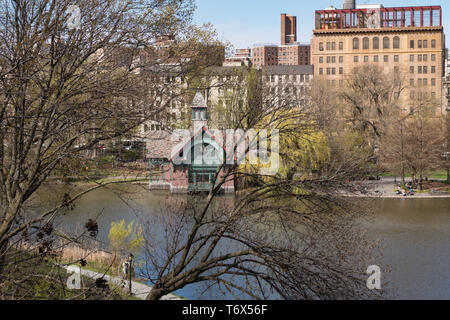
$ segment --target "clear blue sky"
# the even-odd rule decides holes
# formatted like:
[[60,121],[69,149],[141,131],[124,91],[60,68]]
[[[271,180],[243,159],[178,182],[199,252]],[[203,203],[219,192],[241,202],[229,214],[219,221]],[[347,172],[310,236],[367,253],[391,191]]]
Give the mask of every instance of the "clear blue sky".
[[[212,22],[222,40],[228,40],[237,48],[247,48],[256,43],[280,43],[280,14],[285,13],[297,16],[297,26],[298,42],[309,42],[314,28],[314,11],[327,8],[331,5],[339,9],[344,0],[220,0],[197,0],[197,9],[194,19],[197,23]],[[450,45],[450,0],[374,0],[370,1],[364,0],[357,0],[357,4],[371,3],[375,4],[382,3],[385,7],[438,5],[442,7],[444,31],[449,36],[446,37],[447,49]]]

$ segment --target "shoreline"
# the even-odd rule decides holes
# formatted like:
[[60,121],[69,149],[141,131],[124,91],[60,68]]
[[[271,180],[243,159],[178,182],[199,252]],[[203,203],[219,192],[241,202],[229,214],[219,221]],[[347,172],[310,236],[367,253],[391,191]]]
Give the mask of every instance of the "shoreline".
[[450,193],[448,192],[440,194],[431,194],[428,190],[428,192],[416,192],[413,196],[409,195],[408,196],[398,195],[395,192],[395,177],[385,177],[378,181],[373,181],[363,182],[363,185],[368,187],[368,188],[372,194],[364,195],[358,195],[361,197],[373,198],[396,199],[417,199],[415,198],[424,199],[450,198]]
[[[417,198],[422,199],[450,198],[450,193],[444,194],[430,194],[429,192],[425,193],[416,192],[414,196],[404,196],[395,194],[395,186],[393,177],[383,177],[382,180],[376,181],[365,181],[361,183],[370,190],[368,194],[355,194],[343,193],[342,196],[349,197],[374,198],[391,199],[413,199]],[[64,181],[56,179],[50,179],[47,183],[78,184],[90,184],[94,185],[98,183],[119,182],[124,184],[129,183],[139,185],[147,184],[149,177],[141,176],[111,176],[109,177],[103,177],[97,180],[87,181]]]

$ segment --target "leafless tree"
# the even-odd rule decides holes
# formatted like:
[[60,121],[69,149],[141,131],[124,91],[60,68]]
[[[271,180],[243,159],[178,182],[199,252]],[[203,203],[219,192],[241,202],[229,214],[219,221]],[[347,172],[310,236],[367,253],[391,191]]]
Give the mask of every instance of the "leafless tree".
[[442,147],[445,143],[443,134],[444,130],[442,118],[440,112],[437,112],[439,104],[427,91],[422,88],[417,88],[416,93],[418,95],[409,112],[404,112],[400,114],[392,120],[386,134],[382,139],[380,156],[384,166],[395,172],[399,172],[404,185],[405,177],[406,173],[410,173],[413,177],[413,181],[418,180],[420,189],[422,189],[422,182],[427,171],[438,168],[442,160]]
[[[64,210],[72,208],[76,200],[90,191],[103,187],[101,183],[72,193],[66,193],[56,206],[35,216],[28,214],[26,209],[35,193],[49,177],[63,170],[77,175],[75,164],[85,161],[85,152],[98,144],[112,141],[132,132],[155,114],[165,112],[171,100],[177,98],[170,85],[163,85],[161,74],[171,68],[180,74],[189,74],[210,63],[213,59],[205,59],[206,54],[218,48],[218,41],[209,38],[209,28],[199,28],[192,25],[192,16],[195,6],[192,0],[127,0],[123,1],[21,0],[1,0],[0,5],[0,222],[0,277],[6,276],[2,271],[9,263],[8,258],[18,252],[17,244],[27,236],[34,238],[46,226],[50,226],[54,218]],[[167,43],[160,44],[167,35],[171,40]]]
[[380,67],[373,65],[366,65],[362,67],[356,67],[348,77],[345,89],[339,93],[346,107],[346,118],[352,125],[355,128],[362,132],[368,132],[378,139],[384,134],[390,118],[398,112],[399,108],[399,100],[405,88],[405,82],[400,72],[393,75],[386,75]]

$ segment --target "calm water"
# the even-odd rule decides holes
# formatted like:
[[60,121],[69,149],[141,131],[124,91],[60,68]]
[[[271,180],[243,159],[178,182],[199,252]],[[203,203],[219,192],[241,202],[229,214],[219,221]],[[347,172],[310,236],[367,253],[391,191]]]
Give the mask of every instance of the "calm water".
[[[383,281],[389,281],[388,292],[395,295],[395,299],[450,299],[450,199],[405,199],[378,199],[376,204],[377,210],[374,221],[366,226],[370,237],[382,241],[384,256],[378,261],[373,261],[383,269],[389,266],[391,271],[383,276]],[[107,247],[108,239],[108,233],[111,222],[123,219],[127,222],[151,216],[160,212],[165,199],[171,195],[164,192],[149,192],[145,190],[145,186],[127,186],[128,195],[121,199],[112,191],[104,190],[92,192],[79,201],[75,209],[61,218],[60,226],[74,232],[83,230],[84,223],[90,218],[94,218],[101,214],[98,220],[100,228],[99,233],[99,238]],[[212,299],[219,298],[214,289],[200,295],[207,285],[193,285],[176,292],[189,299]],[[42,203],[40,207],[47,206],[54,201],[48,193],[39,197]],[[231,197],[224,201],[234,201]]]
[[375,239],[381,239],[384,246],[384,257],[378,262],[380,267],[390,266],[392,270],[385,278],[391,282],[391,289],[395,290],[397,299],[450,299],[450,198],[444,199],[386,199],[378,200],[377,213],[374,222],[368,227],[370,235]]

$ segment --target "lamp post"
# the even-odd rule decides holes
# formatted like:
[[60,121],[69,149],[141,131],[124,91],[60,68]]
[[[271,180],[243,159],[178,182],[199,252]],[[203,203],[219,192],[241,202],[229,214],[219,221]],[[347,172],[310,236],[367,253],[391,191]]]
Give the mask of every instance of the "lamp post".
[[130,253],[129,257],[128,255],[128,264],[129,282],[129,291],[130,297],[132,294],[132,268],[133,258],[133,254]]

